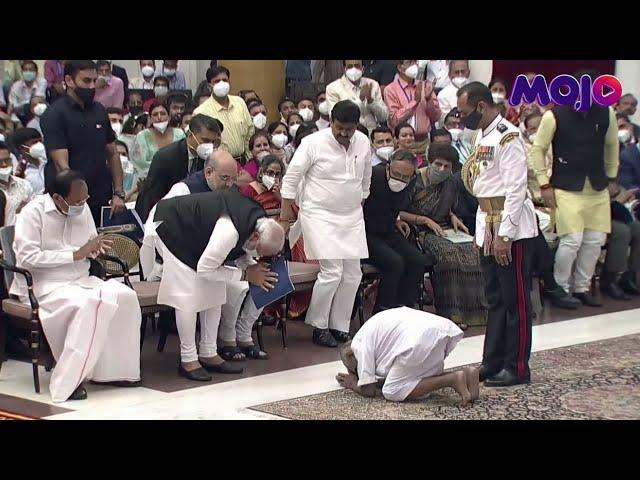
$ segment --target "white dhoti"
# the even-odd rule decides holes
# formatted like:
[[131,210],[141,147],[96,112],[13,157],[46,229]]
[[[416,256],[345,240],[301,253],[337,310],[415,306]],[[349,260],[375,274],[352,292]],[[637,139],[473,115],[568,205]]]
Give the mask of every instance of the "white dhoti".
[[[88,379],[100,382],[125,381],[140,381],[140,334],[141,316],[140,307],[135,292],[116,280],[103,281],[95,277],[87,277],[80,285],[74,284],[57,288],[52,292],[39,298],[40,317],[45,335],[57,363],[51,376],[50,392],[54,402],[64,402],[83,381]],[[28,303],[28,299],[21,298],[22,303]]]

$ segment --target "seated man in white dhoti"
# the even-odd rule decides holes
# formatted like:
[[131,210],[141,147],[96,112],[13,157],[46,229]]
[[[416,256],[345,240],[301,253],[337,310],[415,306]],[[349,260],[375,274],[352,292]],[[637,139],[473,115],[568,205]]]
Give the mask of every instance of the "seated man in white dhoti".
[[[223,352],[225,347],[233,347],[236,338],[235,323],[229,338],[221,330],[220,336],[225,345],[219,349],[217,343],[218,329],[223,304],[238,313],[250,283],[269,291],[276,282],[277,276],[264,265],[255,261],[253,257],[272,256],[281,251],[284,244],[284,229],[274,220],[266,218],[266,212],[254,201],[244,196],[236,188],[182,196],[160,201],[157,206],[151,231],[144,234],[156,235],[155,244],[164,262],[157,302],[176,308],[176,323],[180,339],[181,359],[177,372],[188,379],[208,382],[212,377],[206,372],[241,373],[243,369],[224,361],[217,353]],[[201,336],[198,353],[195,342],[196,321],[200,312]],[[245,325],[250,333],[252,325]]]
[[349,373],[340,373],[336,378],[340,385],[366,397],[374,397],[381,387],[385,399],[397,402],[420,399],[432,392],[447,387],[453,388],[461,397],[463,406],[479,397],[479,370],[470,367],[443,375],[444,361],[463,336],[463,331],[448,319],[430,313],[403,307],[383,311],[370,318],[356,334],[351,342],[344,345],[341,351],[341,358]]
[[[104,281],[89,274],[89,260],[106,251],[111,243],[98,235],[91,212],[87,205],[88,189],[82,175],[69,169],[58,174],[53,181],[50,194],[39,195],[23,208],[16,221],[14,246],[17,266],[28,269],[33,276],[35,294],[39,301],[42,326],[56,362],[50,381],[50,392],[54,402],[63,402],[69,399],[83,399],[88,397],[82,381],[89,380],[101,383],[114,383],[121,386],[138,386],[140,378],[140,337],[141,311],[135,292],[117,280]],[[23,277],[16,275],[9,291],[18,297],[22,303],[29,304],[27,287]]]

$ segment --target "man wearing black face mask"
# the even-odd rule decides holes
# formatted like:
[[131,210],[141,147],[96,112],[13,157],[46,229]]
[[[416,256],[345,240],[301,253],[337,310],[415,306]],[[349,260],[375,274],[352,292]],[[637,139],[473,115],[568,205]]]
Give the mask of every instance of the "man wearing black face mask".
[[102,207],[111,204],[112,215],[125,209],[122,165],[115,144],[116,136],[111,127],[105,108],[94,100],[97,75],[96,64],[90,60],[71,60],[65,63],[64,78],[67,88],[67,95],[49,107],[41,118],[41,124],[47,156],[49,160],[45,168],[45,187],[48,191],[55,175],[60,172],[71,169],[82,173],[86,180],[90,195],[88,203],[96,225],[100,223]]
[[416,159],[414,154],[405,150],[397,150],[392,155],[388,164],[380,164],[373,167],[370,191],[370,195],[366,200],[363,208],[369,253],[369,259],[382,273],[382,280],[379,287],[374,313],[387,309],[402,306],[413,307],[417,299],[419,284],[427,265],[435,263],[432,254],[425,255],[421,253],[416,246],[407,240],[410,231],[407,223],[399,219],[399,212],[407,209],[415,183]]
[[475,244],[482,249],[481,264],[485,281],[485,293],[489,304],[488,319],[481,372],[481,381],[486,378],[485,385],[494,387],[530,383],[530,373],[528,363],[531,347],[531,307],[530,296],[532,240],[538,233],[535,211],[531,200],[527,198],[527,161],[524,145],[520,137],[519,129],[503,118],[494,102],[489,88],[480,82],[473,82],[457,90],[457,103],[461,124],[472,130],[477,130],[471,142],[471,153],[462,170],[462,177],[465,187],[480,201],[477,214]]

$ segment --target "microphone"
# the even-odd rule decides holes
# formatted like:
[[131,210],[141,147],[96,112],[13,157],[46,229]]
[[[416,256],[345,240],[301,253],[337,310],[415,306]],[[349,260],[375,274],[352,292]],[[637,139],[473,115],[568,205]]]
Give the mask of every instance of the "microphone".
[[133,232],[136,230],[136,226],[132,224],[124,224],[122,225],[117,225],[97,228],[98,233],[105,234],[109,234],[124,233]]

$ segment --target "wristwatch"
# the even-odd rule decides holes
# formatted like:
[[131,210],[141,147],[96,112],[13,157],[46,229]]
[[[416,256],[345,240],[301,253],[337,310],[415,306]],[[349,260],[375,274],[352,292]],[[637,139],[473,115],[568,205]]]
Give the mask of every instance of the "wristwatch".
[[118,197],[122,199],[124,201],[126,197],[125,193],[121,191],[115,191],[114,190],[113,195]]

